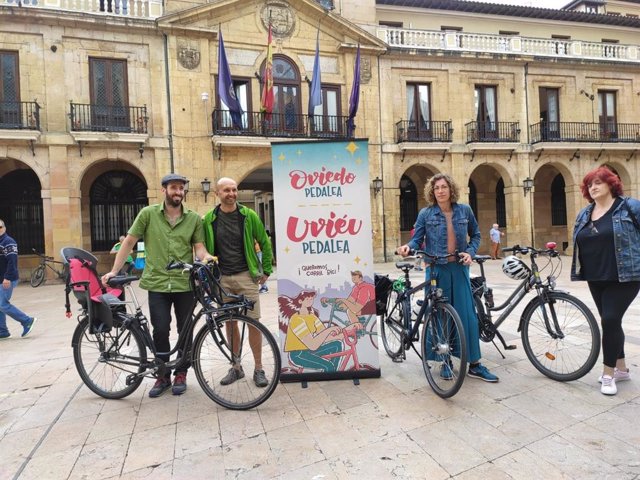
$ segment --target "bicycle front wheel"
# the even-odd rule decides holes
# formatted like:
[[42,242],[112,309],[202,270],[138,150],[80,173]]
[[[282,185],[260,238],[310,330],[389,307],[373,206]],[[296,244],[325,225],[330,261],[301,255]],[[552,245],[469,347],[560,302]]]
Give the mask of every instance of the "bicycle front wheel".
[[387,302],[387,310],[382,316],[380,325],[383,344],[386,352],[391,359],[395,359],[400,356],[403,348],[404,330],[404,325],[402,304],[397,302],[398,295],[396,291],[392,290],[389,294]]
[[456,394],[462,386],[467,370],[467,352],[466,339],[462,323],[455,309],[449,303],[437,303],[429,314],[423,326],[422,339],[422,356],[423,366],[428,383],[436,394],[443,398],[448,398]]
[[[216,403],[226,408],[237,410],[246,410],[260,405],[272,395],[279,381],[281,363],[278,346],[274,337],[264,325],[244,315],[227,314],[214,319],[214,326],[204,325],[199,331],[194,342],[192,363],[198,382],[207,395]],[[266,378],[266,385],[258,385],[254,379],[254,373],[257,368],[263,370]],[[235,367],[236,371],[241,368],[241,373],[229,376]]]
[[521,335],[524,349],[527,356],[536,369],[548,377],[558,381],[572,381],[580,378],[590,371],[596,363],[600,349],[600,333],[596,319],[586,305],[578,299],[566,293],[552,291],[547,293],[547,302],[538,296],[531,301],[524,311]]
[[127,327],[115,326],[107,333],[90,333],[90,322],[86,316],[77,326],[72,338],[73,355],[76,368],[82,380],[88,388],[101,397],[109,399],[118,399],[126,397],[136,390],[142,381],[142,376],[136,376],[143,371],[146,363],[146,349],[140,332]]
[[34,288],[40,286],[43,282],[46,276],[45,265],[41,264],[33,271],[30,280],[30,285]]

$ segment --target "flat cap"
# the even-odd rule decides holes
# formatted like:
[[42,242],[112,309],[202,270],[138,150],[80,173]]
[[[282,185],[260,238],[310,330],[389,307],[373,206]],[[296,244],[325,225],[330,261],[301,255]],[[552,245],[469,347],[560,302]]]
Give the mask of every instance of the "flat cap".
[[182,182],[184,185],[188,182],[187,178],[183,176],[176,173],[173,173],[166,175],[162,178],[161,183],[161,184],[164,188],[168,183],[173,182]]

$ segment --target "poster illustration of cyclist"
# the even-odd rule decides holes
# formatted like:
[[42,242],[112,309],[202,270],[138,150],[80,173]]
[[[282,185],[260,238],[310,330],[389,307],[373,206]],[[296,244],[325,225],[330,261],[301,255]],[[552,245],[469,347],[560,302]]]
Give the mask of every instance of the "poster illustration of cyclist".
[[275,213],[275,227],[277,232],[279,341],[282,363],[281,381],[292,381],[380,377],[371,231],[368,149],[367,140],[285,143],[272,143]]

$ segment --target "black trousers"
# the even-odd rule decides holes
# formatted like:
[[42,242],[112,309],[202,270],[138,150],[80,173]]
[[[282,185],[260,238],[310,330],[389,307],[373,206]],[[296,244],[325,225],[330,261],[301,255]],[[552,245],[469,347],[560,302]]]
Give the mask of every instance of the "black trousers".
[[625,358],[624,347],[625,337],[622,325],[622,319],[626,311],[640,290],[640,282],[594,281],[589,281],[588,285],[601,318],[603,361],[604,365],[611,368],[615,367],[617,359]]
[[[169,337],[171,329],[171,307],[173,306],[176,319],[178,333],[180,333],[192,310],[195,300],[192,292],[177,292],[169,293],[148,291],[148,298],[150,318],[153,329],[153,338],[155,347],[157,352],[164,352],[156,355],[165,362],[169,362],[170,356],[168,353],[171,349]],[[185,373],[190,366],[188,362],[184,367],[177,369],[175,373]],[[170,370],[167,375],[170,376]]]

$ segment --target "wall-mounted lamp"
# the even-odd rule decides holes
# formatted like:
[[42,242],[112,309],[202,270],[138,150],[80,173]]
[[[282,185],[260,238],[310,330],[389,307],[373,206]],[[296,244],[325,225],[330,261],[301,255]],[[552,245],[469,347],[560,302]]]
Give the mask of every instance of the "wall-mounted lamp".
[[211,182],[205,177],[201,182],[202,190],[204,194],[204,199],[205,203],[207,202],[207,198],[211,188]]
[[262,76],[256,71],[255,73],[254,71],[254,76],[258,79],[261,84],[262,82]]
[[580,94],[582,94],[590,100],[593,101],[595,97],[594,94],[590,94],[587,92],[583,90],[580,90]]
[[207,102],[209,99],[209,93],[207,92],[202,92],[201,95],[201,99],[203,102]]
[[144,154],[145,147],[144,143],[140,143],[139,146],[138,151],[140,155],[140,158],[143,158],[143,154]]
[[528,177],[523,180],[523,184],[522,184],[524,192],[524,196],[526,196],[533,188],[534,184],[534,180],[529,177]]
[[189,185],[190,187],[189,180],[187,180],[184,185],[184,198],[185,202],[187,199],[187,195],[189,191]]
[[372,188],[374,193],[374,197],[382,190],[383,186],[383,180],[376,176],[376,178],[372,180]]

